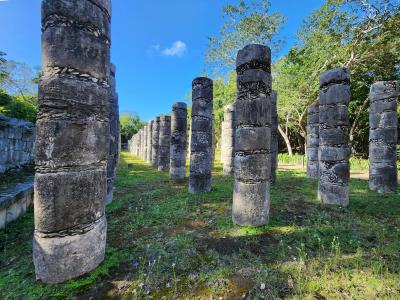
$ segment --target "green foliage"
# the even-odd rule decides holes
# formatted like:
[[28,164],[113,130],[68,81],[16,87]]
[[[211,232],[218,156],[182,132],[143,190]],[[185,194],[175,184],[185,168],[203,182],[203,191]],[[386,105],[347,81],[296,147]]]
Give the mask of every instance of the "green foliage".
[[120,116],[120,130],[123,141],[127,141],[142,128],[144,127],[146,123],[139,118],[139,116],[132,114],[125,113]]
[[237,51],[250,43],[255,43],[268,45],[276,51],[282,46],[282,41],[277,39],[277,35],[281,27],[286,20],[280,13],[270,13],[270,0],[249,1],[241,0],[236,4],[228,4],[224,6],[223,13],[224,22],[221,28],[218,36],[213,36],[209,37],[209,46],[206,52],[206,63],[220,70],[231,70],[235,63]]
[[0,51],[0,113],[8,116],[33,122],[35,122],[38,108],[37,97],[38,71],[36,71],[26,64],[13,61],[9,61],[5,59],[5,53]]
[[34,122],[36,121],[37,111],[37,97],[28,95],[24,97],[17,95],[12,96],[5,93],[4,91],[0,90],[0,113],[13,118],[21,119],[29,121]]
[[274,87],[278,92],[278,104],[280,120],[291,132],[291,142],[297,142],[294,138],[299,133],[304,144],[306,120],[306,109],[308,105],[318,100],[318,78],[321,73],[332,68],[341,66],[349,68],[351,75],[351,83],[352,97],[349,107],[351,125],[350,130],[350,137],[354,151],[366,154],[368,149],[368,94],[370,84],[378,80],[395,80],[399,78],[399,69],[400,57],[397,50],[400,46],[400,39],[398,35],[398,29],[400,25],[400,5],[395,1],[386,0],[354,1],[327,0],[325,4],[311,15],[305,22],[298,34],[298,44],[291,49],[288,54],[280,59],[274,67]]

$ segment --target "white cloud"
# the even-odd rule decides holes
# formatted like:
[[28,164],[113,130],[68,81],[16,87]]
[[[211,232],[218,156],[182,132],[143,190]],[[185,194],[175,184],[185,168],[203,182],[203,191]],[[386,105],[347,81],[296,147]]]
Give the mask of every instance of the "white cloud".
[[166,56],[175,56],[180,57],[187,51],[187,47],[185,43],[179,40],[177,41],[175,41],[170,48],[165,48],[161,53]]

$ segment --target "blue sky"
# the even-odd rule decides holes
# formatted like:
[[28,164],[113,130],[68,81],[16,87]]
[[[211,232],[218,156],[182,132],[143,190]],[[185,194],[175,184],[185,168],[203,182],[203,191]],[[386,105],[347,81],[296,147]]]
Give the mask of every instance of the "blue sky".
[[[190,90],[192,79],[201,74],[204,67],[204,52],[207,47],[207,37],[218,33],[223,21],[221,17],[223,5],[229,0],[113,0],[112,37],[112,61],[117,67],[117,89],[119,96],[120,112],[134,112],[147,121],[157,115],[169,113],[173,102],[183,101]],[[0,0],[0,51],[6,52],[8,59],[24,62],[34,66],[40,66],[41,59],[40,34],[40,0]],[[272,0],[271,11],[278,11],[288,18],[281,33],[287,42],[279,55],[285,54],[293,43],[296,32],[301,25],[303,19],[322,4],[324,0]]]

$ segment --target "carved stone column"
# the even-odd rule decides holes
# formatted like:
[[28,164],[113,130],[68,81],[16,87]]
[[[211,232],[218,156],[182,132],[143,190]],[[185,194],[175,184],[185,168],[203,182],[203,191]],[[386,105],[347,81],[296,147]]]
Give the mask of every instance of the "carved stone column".
[[174,180],[181,180],[185,178],[186,172],[186,150],[187,128],[187,105],[182,102],[178,102],[173,105],[172,109],[171,124],[171,134],[170,157],[170,178]]
[[159,142],[160,122],[160,118],[161,117],[157,116],[153,123],[152,138],[152,160],[151,162],[153,167],[158,168],[159,152]]
[[152,139],[152,127],[153,121],[149,121],[147,125],[147,135],[146,133],[147,140],[147,146],[146,161],[149,163],[151,163],[151,155],[152,147],[151,143]]
[[399,95],[399,87],[398,82],[383,81],[372,84],[369,97],[370,101],[370,113],[369,122],[370,126],[369,145],[369,185],[370,189],[381,193],[396,192],[398,183],[397,178],[397,164],[396,146],[398,139],[398,126],[397,103]]
[[277,101],[277,93],[274,91],[272,91],[271,98],[271,153],[271,167],[270,182],[273,183],[276,181],[276,172],[278,164],[278,122]]
[[234,151],[235,129],[235,105],[233,104],[225,107],[224,114],[224,119],[222,123],[221,138],[221,161],[223,165],[223,172],[226,174],[233,174],[234,156]]
[[348,184],[350,171],[349,164],[349,157],[350,153],[348,127],[349,123],[348,110],[347,106],[350,100],[350,75],[347,69],[343,68],[336,68],[321,74],[320,79],[319,112],[319,175],[318,194],[319,198],[323,203],[340,205],[344,207],[348,205],[349,197],[349,189]]
[[165,171],[169,170],[170,162],[170,152],[171,130],[171,117],[169,116],[161,116],[160,119],[159,145],[159,153],[158,170],[161,171]]
[[192,85],[192,112],[191,135],[191,146],[190,167],[189,190],[190,193],[197,194],[211,191],[211,174],[213,153],[212,152],[212,127],[213,89],[213,80],[203,77],[199,77],[194,79]]
[[312,105],[308,106],[307,127],[307,176],[313,178],[318,179],[318,175],[319,163],[318,159],[319,137],[319,103],[317,103]]
[[235,137],[234,186],[232,213],[233,222],[240,225],[259,226],[267,224],[269,219],[270,187],[270,178],[271,164],[270,160],[271,140],[271,111],[272,107],[271,90],[271,52],[268,47],[255,44],[251,44],[239,51],[236,59],[237,83],[238,89],[236,107],[236,133]]
[[118,96],[116,92],[115,75],[115,67],[112,63],[110,66],[109,82],[110,86],[109,93],[109,113],[110,135],[110,145],[107,163],[107,189],[106,204],[111,203],[113,198],[113,191],[116,174],[117,165],[119,156],[119,138],[120,134],[119,123],[119,115]]
[[72,0],[42,0],[42,74],[39,86],[39,106],[36,141],[35,210],[35,228],[33,244],[33,258],[37,278],[43,282],[56,283],[83,275],[98,266],[104,260],[107,225],[104,209],[107,190],[107,161],[110,141],[109,108],[110,26],[111,1],[101,0],[92,1]]

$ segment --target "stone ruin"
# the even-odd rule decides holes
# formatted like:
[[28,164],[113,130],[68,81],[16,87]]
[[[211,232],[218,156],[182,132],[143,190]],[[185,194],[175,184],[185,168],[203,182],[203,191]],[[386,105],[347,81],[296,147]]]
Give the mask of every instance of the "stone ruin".
[[158,170],[161,171],[167,171],[169,170],[170,162],[170,151],[171,129],[171,117],[169,116],[161,116],[160,119],[159,142],[159,149]]
[[307,169],[307,177],[318,179],[319,160],[318,159],[319,137],[319,103],[317,103],[312,105],[308,106],[307,113]]
[[160,118],[158,115],[153,122],[152,133],[152,141],[151,146],[152,144],[152,150],[151,155],[152,153],[151,162],[151,163],[154,168],[158,168],[159,152],[159,142],[160,122]]
[[225,107],[224,114],[224,118],[222,123],[221,134],[221,161],[223,165],[223,170],[224,174],[233,174],[234,156],[235,132],[235,105],[233,104]]
[[271,143],[271,111],[272,107],[271,90],[271,52],[268,47],[251,43],[239,51],[236,59],[237,82],[236,123],[233,202],[232,209],[232,216],[233,222],[240,225],[259,226],[267,224],[269,219],[271,158],[270,159]]
[[213,80],[203,77],[198,77],[193,80],[192,87],[192,120],[191,127],[190,166],[189,189],[189,193],[197,194],[211,191],[211,182],[212,160],[213,156],[212,149],[213,138],[212,133],[213,128],[212,123],[213,118],[212,114],[213,106]]
[[182,102],[178,102],[173,105],[172,109],[171,122],[171,133],[170,156],[170,178],[174,180],[181,180],[185,178],[186,172],[186,151],[187,129],[187,105]]
[[318,196],[322,203],[339,205],[346,207],[349,201],[349,189],[348,184],[350,172],[349,163],[349,157],[350,153],[348,128],[349,124],[348,110],[347,106],[350,100],[350,75],[347,69],[343,68],[336,68],[321,74],[320,79],[319,110],[319,173]]
[[272,91],[271,98],[271,148],[270,152],[271,158],[271,163],[270,182],[273,183],[276,181],[276,172],[278,164],[278,122],[277,99],[277,93],[274,91]]
[[398,134],[397,130],[398,126],[397,106],[397,102],[399,94],[399,87],[398,82],[382,81],[371,85],[369,97],[370,103],[370,109],[369,122],[370,126],[369,143],[369,188],[373,191],[384,193],[391,192],[395,193],[397,190],[397,169],[396,160],[397,162],[396,146],[398,139]]
[[146,162],[151,163],[151,155],[152,147],[151,143],[152,139],[152,126],[153,122],[151,121],[150,120],[147,124],[146,140],[147,146],[146,158]]
[[113,198],[113,191],[116,174],[117,165],[119,156],[120,133],[119,120],[119,115],[118,96],[116,92],[115,75],[115,67],[112,63],[110,66],[109,75],[108,81],[110,86],[109,93],[109,112],[110,134],[110,143],[107,164],[107,189],[106,204],[111,203]]
[[111,0],[82,1],[78,0],[42,0],[42,74],[39,86],[39,110],[37,122],[36,145],[35,208],[35,228],[33,244],[33,258],[37,279],[51,283],[62,282],[89,272],[103,261],[105,252],[107,225],[104,208],[107,191],[107,163],[110,142],[109,105],[110,32]]

